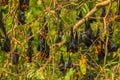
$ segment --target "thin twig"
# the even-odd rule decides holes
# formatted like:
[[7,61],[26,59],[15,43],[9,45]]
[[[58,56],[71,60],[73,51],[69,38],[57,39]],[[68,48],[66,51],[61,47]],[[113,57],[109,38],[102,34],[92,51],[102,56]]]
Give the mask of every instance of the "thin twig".
[[104,62],[104,66],[106,64],[106,60],[108,51],[108,36],[106,34],[107,30],[106,19],[106,18],[110,11],[111,7],[111,1],[110,4],[109,4],[107,12],[104,18],[103,17],[104,30],[104,35],[106,36],[105,49],[105,53]]

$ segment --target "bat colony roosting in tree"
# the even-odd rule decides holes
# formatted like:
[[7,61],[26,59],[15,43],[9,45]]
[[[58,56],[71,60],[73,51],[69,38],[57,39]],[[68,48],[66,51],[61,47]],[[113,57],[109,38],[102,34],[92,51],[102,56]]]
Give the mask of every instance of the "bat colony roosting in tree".
[[[97,20],[92,18],[89,18],[85,20],[85,26],[84,30],[80,35],[80,41],[79,39],[77,30],[74,35],[73,27],[71,27],[69,37],[69,41],[66,42],[65,45],[67,49],[66,51],[69,53],[75,53],[79,51],[80,44],[79,46],[79,44],[83,42],[88,49],[91,46],[95,46],[94,53],[94,54],[98,56],[98,61],[104,60],[105,52],[105,48],[106,36],[102,39],[100,38],[102,30],[101,30],[99,26],[96,35],[93,34],[94,31],[92,30],[91,25],[92,23],[97,22]],[[44,24],[46,23],[46,18],[44,15],[43,24],[44,28],[40,31],[40,33],[38,37],[39,43],[37,47],[37,51],[39,52],[42,60],[47,60],[49,58],[50,54],[50,46],[48,45],[46,37],[48,36],[47,34],[49,33],[48,24]],[[0,39],[3,39],[3,46],[1,42],[0,41],[1,50],[2,50],[9,54],[9,53],[11,50],[11,40],[7,34],[6,32],[6,28],[2,20],[3,16],[2,15],[2,10],[0,10],[0,28],[4,36],[0,33]],[[29,9],[29,0],[20,0],[19,3],[18,20],[18,25],[22,25],[26,24],[25,20],[25,18],[26,20],[25,11]],[[32,45],[33,40],[34,42],[33,32],[32,34],[32,29],[30,26],[28,30],[28,37],[27,35],[28,42],[27,40],[28,47],[26,51],[26,58],[27,62],[31,63],[32,62],[32,58],[34,51]],[[109,38],[107,48],[109,53],[117,51],[118,48],[112,40],[113,29],[113,25],[112,21],[109,21],[109,23],[107,29],[109,33]],[[68,69],[74,66],[72,62],[71,56],[69,54],[68,60],[65,64],[64,58],[64,54],[62,52],[61,55],[59,65],[59,70],[61,71],[65,71],[63,70]],[[56,44],[62,41],[63,31],[63,24],[64,23],[60,22],[57,34],[57,38],[55,42]],[[17,49],[16,47],[16,51],[15,49],[13,53],[12,51],[11,58],[12,64],[16,65],[17,63],[18,65],[20,55],[19,54]],[[82,11],[78,9],[76,9],[76,20],[81,20],[82,18]],[[102,9],[101,18],[106,16],[106,11],[105,7],[103,8]],[[117,4],[119,4],[117,12],[117,15],[120,15],[120,3]],[[60,15],[61,11],[59,10],[60,11],[56,11],[59,17],[57,18],[60,18]],[[5,5],[9,2],[4,0],[3,1],[3,5]],[[109,19],[112,14],[112,12],[110,12],[109,17]],[[70,10],[70,8],[69,6],[65,8]],[[92,17],[96,17],[95,13],[94,15],[93,13]],[[119,18],[116,18],[116,21],[119,21]],[[91,75],[90,78],[92,78]],[[65,67],[66,65],[66,69]]]

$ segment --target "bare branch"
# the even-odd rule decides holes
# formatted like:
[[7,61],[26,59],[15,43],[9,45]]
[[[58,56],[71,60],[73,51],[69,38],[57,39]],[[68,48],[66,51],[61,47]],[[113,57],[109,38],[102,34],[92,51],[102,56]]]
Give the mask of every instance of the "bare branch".
[[85,17],[77,22],[73,27],[74,30],[80,25],[85,22],[85,19],[89,17],[93,14],[100,8],[107,5],[112,1],[110,0],[106,0],[106,1],[96,4],[95,6],[91,11],[87,13]]

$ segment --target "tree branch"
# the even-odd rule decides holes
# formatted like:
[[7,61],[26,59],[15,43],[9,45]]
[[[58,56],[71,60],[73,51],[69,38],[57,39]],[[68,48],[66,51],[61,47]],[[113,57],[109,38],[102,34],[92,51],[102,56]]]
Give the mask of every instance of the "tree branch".
[[96,4],[94,8],[89,12],[87,13],[85,17],[78,21],[73,27],[74,30],[77,29],[78,26],[85,22],[85,19],[89,17],[93,14],[100,8],[107,5],[112,1],[110,0],[106,0],[106,1]]

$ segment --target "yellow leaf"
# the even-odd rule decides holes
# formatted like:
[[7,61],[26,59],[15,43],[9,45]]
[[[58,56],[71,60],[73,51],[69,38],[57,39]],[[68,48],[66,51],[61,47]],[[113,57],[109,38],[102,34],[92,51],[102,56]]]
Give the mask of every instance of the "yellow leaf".
[[86,64],[83,64],[81,59],[79,64],[80,66],[80,70],[83,75],[87,74],[86,73]]
[[113,52],[113,58],[115,58],[117,54],[116,52]]

